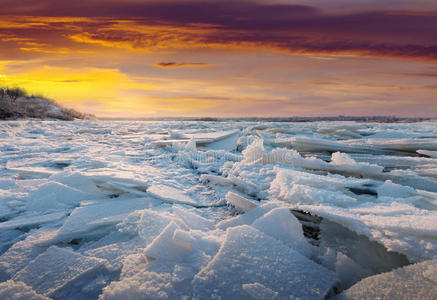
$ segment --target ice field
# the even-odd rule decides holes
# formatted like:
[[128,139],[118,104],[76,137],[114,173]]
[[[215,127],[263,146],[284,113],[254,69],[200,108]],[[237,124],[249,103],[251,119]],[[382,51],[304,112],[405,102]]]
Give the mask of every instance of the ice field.
[[437,299],[437,121],[410,123],[308,122],[226,121],[27,121],[0,121],[0,299],[323,299],[332,297],[336,299]]

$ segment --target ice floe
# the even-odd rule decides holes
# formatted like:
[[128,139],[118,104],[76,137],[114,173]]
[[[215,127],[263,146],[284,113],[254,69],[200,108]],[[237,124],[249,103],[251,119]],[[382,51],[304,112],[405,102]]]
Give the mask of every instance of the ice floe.
[[0,121],[0,298],[5,299],[292,299],[322,299],[333,296],[343,299],[382,298],[436,299],[437,219],[437,123],[433,121],[410,123],[310,122],[280,122],[257,120],[188,121],[109,121],[88,120],[67,123],[54,121]]

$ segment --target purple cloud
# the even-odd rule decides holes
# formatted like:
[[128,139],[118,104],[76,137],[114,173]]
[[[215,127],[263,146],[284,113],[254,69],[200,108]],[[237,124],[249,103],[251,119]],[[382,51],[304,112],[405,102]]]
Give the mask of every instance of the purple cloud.
[[[49,0],[36,1],[24,0],[3,0],[7,3],[0,8],[0,14],[8,15],[71,16],[105,17],[106,22],[128,19],[142,25],[159,25],[166,24],[174,27],[195,28],[206,24],[215,29],[198,36],[187,35],[181,39],[187,42],[193,41],[203,43],[206,47],[219,44],[226,46],[240,44],[264,47],[274,47],[293,53],[314,53],[337,54],[350,53],[358,55],[428,60],[437,60],[437,41],[435,37],[437,30],[437,14],[429,12],[422,13],[403,11],[369,11],[342,13],[329,13],[312,6],[281,4],[265,4],[257,2],[239,1],[229,2],[217,1],[199,2],[195,1],[159,2],[118,1],[101,1],[93,0],[82,3],[64,0],[58,1],[56,6]],[[154,45],[154,39],[161,41],[159,36],[147,36],[136,33],[119,30],[98,30],[99,23],[85,29],[92,38],[114,42],[132,42],[134,47],[138,47]]]
[[204,67],[209,65],[208,63],[198,62],[160,62],[154,65],[157,67],[164,68],[172,68],[191,67]]

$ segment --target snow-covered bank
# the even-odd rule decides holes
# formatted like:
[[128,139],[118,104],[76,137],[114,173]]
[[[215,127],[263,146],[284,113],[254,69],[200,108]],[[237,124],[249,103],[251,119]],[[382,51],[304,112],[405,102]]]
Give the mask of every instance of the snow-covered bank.
[[[288,298],[319,299],[341,293],[340,298],[365,298],[369,284],[379,283],[372,296],[389,297],[386,286],[405,279],[405,286],[420,289],[417,298],[435,298],[437,246],[437,159],[432,157],[437,137],[437,122],[384,124],[337,122],[318,122],[310,123],[166,121],[111,122],[107,121],[63,122],[62,121],[0,121],[0,299],[23,297],[65,299],[163,299],[281,299]],[[386,273],[415,262],[419,263],[391,273]]]

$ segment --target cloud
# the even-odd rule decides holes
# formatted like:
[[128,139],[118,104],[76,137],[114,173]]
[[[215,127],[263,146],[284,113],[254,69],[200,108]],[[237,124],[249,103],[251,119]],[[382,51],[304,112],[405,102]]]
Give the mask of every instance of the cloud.
[[160,62],[154,65],[154,66],[162,68],[172,68],[191,67],[205,67],[210,65],[211,64],[200,62]]
[[423,88],[428,89],[437,89],[437,85],[426,85],[428,86],[424,86]]
[[[18,0],[0,8],[0,14],[9,14],[0,23],[0,33],[7,34],[12,38],[36,38],[43,39],[58,34],[58,38],[53,43],[65,42],[66,37],[72,42],[94,46],[122,49],[134,51],[142,50],[153,51],[172,48],[197,48],[201,49],[220,48],[273,48],[295,54],[316,54],[388,57],[437,61],[437,42],[434,35],[437,30],[437,13],[429,12],[381,10],[377,11],[331,12],[306,5],[277,4],[243,1],[209,1],[205,2],[189,1],[173,1],[147,2],[130,0],[126,2],[111,0],[102,5],[101,1],[91,0],[85,4],[62,0],[55,6],[47,0],[43,0],[34,5],[32,1]],[[21,17],[14,22],[14,14],[28,14],[34,17]]]
[[403,73],[401,74],[407,76],[421,77],[425,77],[436,78],[437,77],[437,73]]
[[[30,1],[19,0],[8,6],[0,7],[0,14],[7,14],[12,17],[4,18],[0,23],[0,34],[8,34],[10,39],[32,38],[50,36],[57,32],[61,35],[77,43],[130,50],[174,48],[216,48],[220,47],[249,48],[274,48],[297,54],[322,54],[388,57],[428,60],[437,60],[437,42],[434,37],[437,30],[437,14],[432,12],[400,11],[370,11],[339,13],[328,13],[313,6],[282,4],[270,4],[242,1],[227,2],[210,1],[204,2],[182,1],[171,2],[167,1],[154,2],[128,1],[105,1],[106,5],[102,5],[101,1],[91,0],[84,5],[62,0],[55,6],[48,0],[38,1],[37,5]],[[34,17],[14,19],[13,14],[28,14]],[[25,50],[43,51],[38,47]],[[51,51],[44,48],[45,53]]]
[[[52,1],[1,0],[0,14],[0,82],[23,86],[34,93],[44,93],[79,110],[93,109],[96,115],[133,115],[260,116],[310,115],[327,114],[373,114],[383,108],[387,112],[407,115],[415,111],[427,115],[435,111],[435,63],[423,63],[416,60],[437,62],[437,42],[434,37],[437,27],[437,15],[432,9],[422,12],[385,9],[381,6],[364,6],[365,2],[375,0],[357,0],[363,4],[343,10],[331,9],[329,0],[295,0],[312,5],[290,5],[290,0],[199,1],[89,0],[85,3],[57,0],[55,6]],[[394,59],[362,59],[363,56]],[[321,7],[315,2],[326,2]]]

